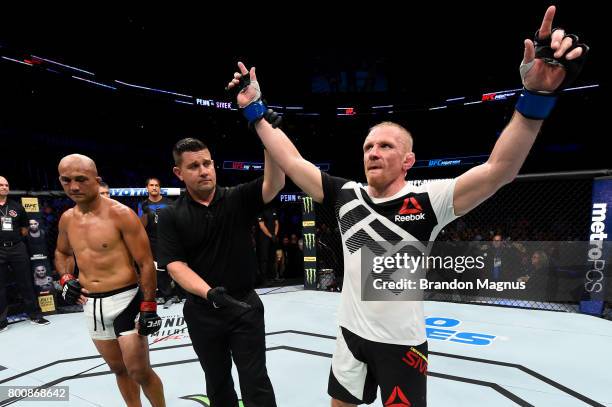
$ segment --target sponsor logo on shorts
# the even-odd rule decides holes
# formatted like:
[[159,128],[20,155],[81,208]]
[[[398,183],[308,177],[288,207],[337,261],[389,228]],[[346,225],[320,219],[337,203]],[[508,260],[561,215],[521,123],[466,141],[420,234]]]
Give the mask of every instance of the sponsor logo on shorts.
[[411,407],[412,405],[408,399],[399,386],[395,386],[390,396],[385,402],[384,407]]
[[426,375],[428,365],[428,361],[426,357],[419,351],[415,347],[410,347],[406,353],[404,357],[402,357],[402,361],[406,363],[409,366],[419,371],[420,374]]

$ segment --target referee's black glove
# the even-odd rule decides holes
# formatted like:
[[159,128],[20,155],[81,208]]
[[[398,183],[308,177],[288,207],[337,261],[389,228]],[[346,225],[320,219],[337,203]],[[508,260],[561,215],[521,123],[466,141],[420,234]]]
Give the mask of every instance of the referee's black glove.
[[212,303],[215,308],[230,307],[239,307],[245,309],[249,309],[253,306],[242,301],[237,300],[228,294],[225,287],[216,287],[209,290],[207,296],[207,300]]

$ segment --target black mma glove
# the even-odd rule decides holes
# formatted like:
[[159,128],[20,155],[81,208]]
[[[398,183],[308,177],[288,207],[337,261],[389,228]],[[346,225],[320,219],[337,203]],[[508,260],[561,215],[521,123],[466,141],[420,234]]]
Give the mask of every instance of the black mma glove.
[[138,321],[139,326],[138,333],[139,335],[146,336],[157,332],[161,327],[161,319],[157,313],[157,305],[155,301],[142,301],[140,305],[140,313]]
[[60,279],[60,283],[62,287],[62,291],[61,295],[65,302],[72,305],[77,304],[79,299],[82,294],[81,290],[82,288],[80,284],[76,278],[71,274],[64,274]]

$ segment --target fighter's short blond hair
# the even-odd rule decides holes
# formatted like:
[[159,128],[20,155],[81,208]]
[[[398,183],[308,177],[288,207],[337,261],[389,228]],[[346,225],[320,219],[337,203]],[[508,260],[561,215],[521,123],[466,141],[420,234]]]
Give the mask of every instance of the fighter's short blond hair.
[[369,129],[368,135],[374,131],[380,128],[385,127],[391,127],[397,129],[401,134],[405,136],[404,143],[405,149],[406,147],[406,152],[411,152],[413,147],[413,138],[410,132],[406,128],[399,124],[394,122],[388,121],[384,121],[375,125]]

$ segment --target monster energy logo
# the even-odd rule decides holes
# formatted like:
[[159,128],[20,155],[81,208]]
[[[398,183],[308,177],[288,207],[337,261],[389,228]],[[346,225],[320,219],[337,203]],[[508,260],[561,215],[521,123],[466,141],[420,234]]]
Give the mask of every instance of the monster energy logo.
[[316,279],[316,269],[314,268],[307,268],[305,269],[306,275],[306,280],[309,285],[311,285],[315,283]]
[[315,246],[315,234],[313,233],[306,233],[304,236],[304,242],[308,250],[312,250]]
[[303,201],[304,213],[309,213],[313,211],[313,201],[312,197],[308,196],[307,196],[303,198]]

